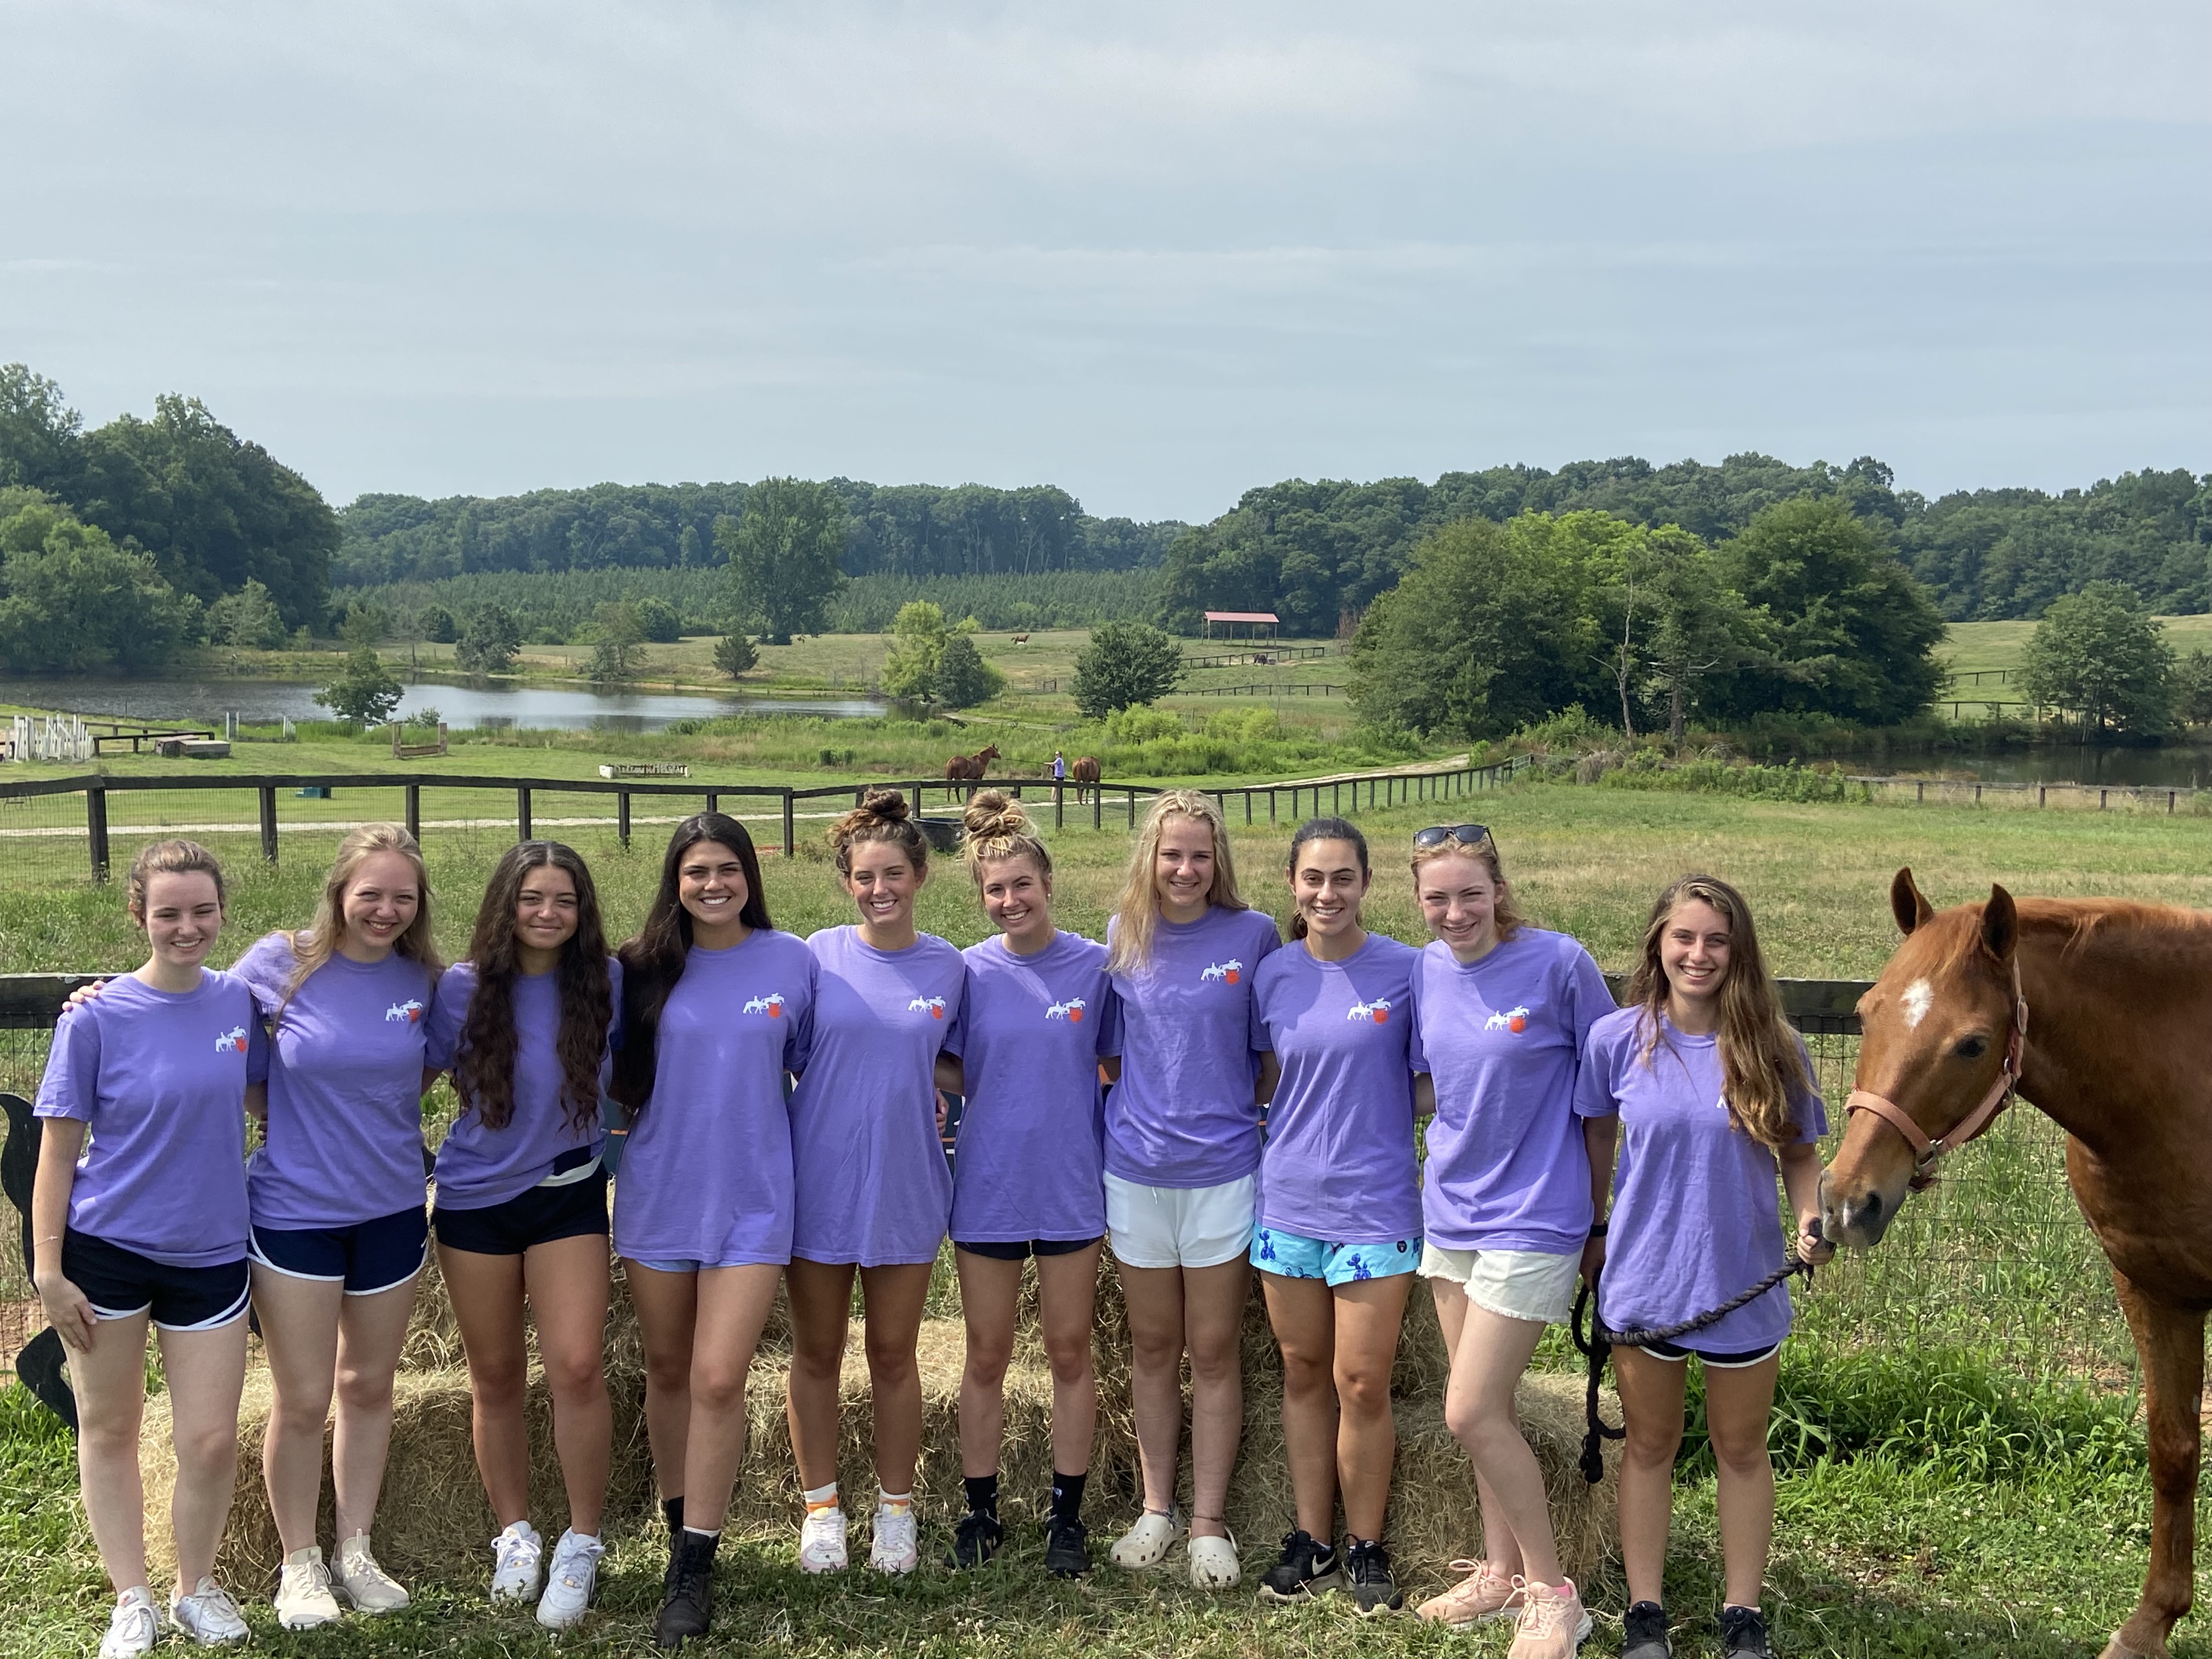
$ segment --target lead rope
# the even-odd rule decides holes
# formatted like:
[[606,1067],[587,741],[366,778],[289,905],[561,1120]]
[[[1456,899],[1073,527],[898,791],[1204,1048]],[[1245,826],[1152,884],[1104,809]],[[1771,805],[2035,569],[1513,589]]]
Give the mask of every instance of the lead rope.
[[[1596,1279],[1585,1281],[1577,1294],[1570,1326],[1574,1346],[1588,1358],[1585,1413],[1587,1425],[1579,1461],[1580,1470],[1588,1485],[1600,1484],[1604,1475],[1602,1440],[1623,1440],[1626,1428],[1610,1425],[1602,1419],[1599,1395],[1604,1371],[1614,1346],[1641,1347],[1674,1340],[1710,1327],[1794,1277],[1802,1275],[1810,1284],[1814,1266],[1792,1253],[1787,1255],[1785,1264],[1747,1290],[1715,1308],[1674,1325],[1607,1331],[1596,1313]],[[1589,1309],[1589,1335],[1583,1335],[1584,1307]]]

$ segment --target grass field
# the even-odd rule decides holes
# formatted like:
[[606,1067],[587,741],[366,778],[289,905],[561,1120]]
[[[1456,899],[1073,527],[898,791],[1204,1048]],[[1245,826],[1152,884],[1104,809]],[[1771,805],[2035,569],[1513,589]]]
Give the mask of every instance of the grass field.
[[[1953,623],[1939,653],[1954,673],[2018,668],[2021,654],[2037,624],[2032,621]],[[2199,647],[2212,648],[2212,614],[2162,617],[2166,639],[2180,653]]]
[[[1829,1270],[1800,1298],[1803,1337],[1790,1349],[1777,1427],[1781,1517],[1768,1597],[1786,1655],[2039,1659],[2093,1652],[2132,1603],[2148,1536],[2148,1502],[2126,1351],[2095,1255],[2057,1182],[2050,1126],[2023,1109],[1971,1153],[1880,1252]],[[1608,969],[1628,965],[1650,895],[1687,866],[1715,869],[1751,896],[1776,970],[1799,976],[1871,976],[1892,947],[1886,887],[1904,862],[1940,904],[1981,896],[1996,878],[2026,894],[2110,893],[2212,906],[2212,821],[2111,814],[1994,814],[1957,806],[1818,805],[1535,784],[1436,807],[1364,815],[1380,860],[1370,922],[1405,939],[1419,936],[1399,849],[1419,823],[1466,815],[1489,822],[1533,919],[1576,933]],[[787,1534],[732,1540],[713,1653],[1048,1656],[1329,1656],[1331,1659],[1503,1655],[1509,1631],[1452,1638],[1401,1620],[1360,1621],[1337,1607],[1266,1613],[1247,1595],[1206,1598],[1169,1579],[1133,1581],[1109,1571],[1073,1587],[1043,1577],[1032,1541],[978,1581],[928,1570],[908,1582],[810,1580],[795,1571]],[[101,1583],[75,1504],[67,1441],[13,1389],[0,1398],[0,1655],[81,1652],[98,1632]],[[532,1655],[556,1650],[524,1616],[490,1613],[475,1583],[422,1585],[416,1612],[318,1637],[286,1637],[254,1607],[256,1644],[277,1653]],[[123,969],[137,959],[115,895],[72,878],[0,891],[0,968]],[[1713,1654],[1717,1559],[1708,1461],[1692,1454],[1682,1466],[1669,1584],[1679,1654]],[[558,1649],[641,1655],[662,1558],[642,1516],[619,1522],[599,1615]],[[1128,842],[1119,826],[1056,836],[1064,925],[1099,932]],[[288,842],[286,866],[272,872],[242,861],[225,960],[269,927],[304,918],[320,872]],[[473,900],[500,836],[426,836],[440,896],[438,935],[449,951],[465,938]],[[815,851],[765,872],[778,921],[801,931],[846,919],[831,871]],[[626,854],[596,831],[581,836],[616,930],[636,921],[656,868],[649,835]],[[1289,830],[1237,826],[1234,842],[1248,893],[1286,915],[1280,866]],[[922,896],[922,925],[964,945],[985,929],[962,873],[942,867]],[[1601,1617],[1590,1652],[1616,1650],[1623,1587],[1610,1571],[1587,1588]],[[1831,1103],[1847,1085],[1850,1044],[1820,1043]],[[14,1052],[13,1087],[35,1058],[27,1044]],[[2179,1655],[2212,1653],[2185,1625]],[[1245,1539],[1248,1565],[1273,1540]],[[1100,1532],[1123,1517],[1096,1510]]]

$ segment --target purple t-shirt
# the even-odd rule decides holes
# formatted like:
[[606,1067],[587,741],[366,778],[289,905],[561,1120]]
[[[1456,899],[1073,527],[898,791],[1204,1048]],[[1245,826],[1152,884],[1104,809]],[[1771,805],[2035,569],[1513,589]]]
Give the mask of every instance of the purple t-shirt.
[[1474,964],[1461,965],[1441,940],[1423,948],[1413,978],[1413,1069],[1432,1075],[1437,1109],[1427,1128],[1423,1207],[1427,1237],[1442,1248],[1563,1254],[1580,1252],[1593,1219],[1589,1161],[1572,1103],[1583,1042],[1592,1027],[1617,1006],[1595,962],[1578,942],[1562,933],[1524,927]]
[[941,939],[925,933],[906,950],[887,953],[864,944],[855,926],[817,931],[806,940],[819,973],[811,1049],[791,1102],[797,1207],[791,1252],[808,1261],[876,1266],[933,1261],[947,1231],[953,1184],[935,1125],[934,1060],[961,1015],[967,969],[959,951]]
[[[1122,1073],[1106,1101],[1106,1170],[1120,1179],[1147,1186],[1189,1190],[1224,1184],[1254,1173],[1260,1158],[1259,1113],[1252,1095],[1258,1071],[1249,1037],[1252,988],[1260,963],[1280,945],[1274,922],[1266,913],[1214,907],[1194,923],[1156,922],[1151,961],[1112,978],[1121,1019]],[[1115,936],[1117,918],[1109,923],[1109,945]]]
[[[503,1127],[490,1129],[467,1100],[437,1152],[434,1173],[439,1206],[443,1208],[478,1208],[501,1204],[544,1181],[562,1156],[588,1147],[596,1158],[605,1139],[596,1094],[583,1127],[573,1127],[558,1047],[561,1009],[557,971],[516,977],[510,990],[517,1041],[512,1082],[511,1115]],[[464,961],[447,969],[436,988],[426,1042],[428,1066],[444,1071],[457,1065],[461,1033],[478,984],[475,964]],[[599,1091],[604,1092],[608,1070],[607,1051],[617,1044],[622,993],[620,963],[610,957],[607,964],[614,1015],[601,1059]]]
[[945,1038],[945,1051],[963,1057],[967,1089],[957,1145],[951,1232],[957,1241],[1088,1240],[1103,1236],[1103,1119],[1097,1057],[1116,1048],[1117,1017],[1105,971],[1103,946],[1063,930],[1042,951],[1025,957],[1012,951],[1001,934],[964,951],[968,977],[963,1012]]
[[222,1266],[245,1259],[248,1251],[248,1211],[245,1173],[244,1091],[269,1074],[267,1039],[249,986],[232,974],[205,969],[195,991],[179,994],[158,991],[131,975],[110,981],[96,998],[64,1012],[55,1030],[33,1111],[37,1116],[77,1119],[88,1124],[88,1135],[74,1176],[67,1224],[73,1230],[177,1267]]
[[630,1128],[614,1186],[613,1238],[619,1255],[643,1261],[698,1261],[713,1267],[788,1262],[794,1212],[792,1139],[785,1073],[805,1066],[815,1005],[816,965],[805,941],[787,932],[757,929],[738,945],[720,950],[691,949],[662,1013],[655,1037],[653,1091]]
[[1422,1218],[1417,1177],[1410,1047],[1410,985],[1419,952],[1397,940],[1371,932],[1357,953],[1341,961],[1322,962],[1297,940],[1266,958],[1254,978],[1251,1044],[1274,1053],[1283,1069],[1268,1112],[1266,1142],[1258,1167],[1256,1218],[1261,1225],[1334,1243],[1406,1242],[1419,1237]]
[[278,932],[256,943],[231,970],[248,981],[273,1030],[264,1139],[248,1165],[248,1186],[254,1224],[279,1230],[342,1227],[421,1206],[425,1200],[421,1096],[434,981],[422,964],[394,953],[374,963],[362,963],[335,953],[285,1000],[295,958],[290,936]]
[[[1685,1036],[1661,1018],[1661,1039],[1647,1066],[1642,1055],[1641,1010],[1625,1007],[1599,1021],[1589,1037],[1576,1092],[1575,1110],[1583,1116],[1620,1116],[1621,1140],[1601,1296],[1601,1316],[1613,1330],[1660,1327],[1689,1319],[1739,1294],[1784,1264],[1785,1242],[1778,1197],[1778,1164],[1773,1152],[1732,1127],[1724,1103],[1722,1065],[1714,1036]],[[1702,1351],[1749,1353],[1778,1344],[1790,1329],[1792,1310],[1787,1282],[1683,1341]],[[1814,1141],[1827,1130],[1820,1096],[1807,1088],[1791,1100],[1800,1141]]]

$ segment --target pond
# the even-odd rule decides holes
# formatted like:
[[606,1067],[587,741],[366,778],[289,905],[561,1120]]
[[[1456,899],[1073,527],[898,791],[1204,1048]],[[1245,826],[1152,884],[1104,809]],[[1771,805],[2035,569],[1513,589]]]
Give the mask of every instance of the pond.
[[2173,788],[2212,786],[2212,750],[2190,744],[2176,744],[2157,748],[2055,745],[1998,754],[1917,754],[1845,757],[1840,762],[1847,772],[1868,775],[1946,775],[1994,783],[2083,783],[2099,786]]
[[[434,708],[452,727],[599,730],[635,732],[660,730],[676,720],[725,717],[734,714],[797,714],[833,718],[876,716],[890,711],[889,702],[870,697],[762,698],[702,690],[605,690],[582,685],[423,678],[407,686],[400,713]],[[219,725],[228,712],[250,723],[327,719],[330,713],[314,702],[315,684],[249,678],[147,679],[12,678],[0,680],[0,700],[34,708],[169,724]]]

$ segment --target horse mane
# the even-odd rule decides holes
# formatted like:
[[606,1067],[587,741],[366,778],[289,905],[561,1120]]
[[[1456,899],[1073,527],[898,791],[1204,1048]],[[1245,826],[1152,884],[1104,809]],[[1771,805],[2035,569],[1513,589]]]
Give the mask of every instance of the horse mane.
[[[2029,896],[2015,898],[2021,937],[2055,945],[2062,959],[2077,956],[2110,940],[2155,941],[2187,952],[2201,951],[2212,958],[2212,911],[2114,897],[2059,898]],[[1936,950],[1935,965],[1951,969],[1979,949],[1981,921],[1986,902],[1978,901],[1940,910],[1917,933],[1928,934]]]

